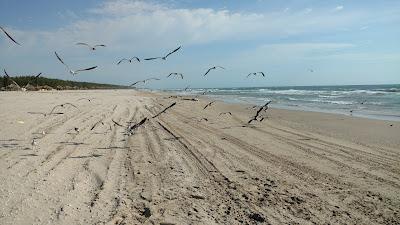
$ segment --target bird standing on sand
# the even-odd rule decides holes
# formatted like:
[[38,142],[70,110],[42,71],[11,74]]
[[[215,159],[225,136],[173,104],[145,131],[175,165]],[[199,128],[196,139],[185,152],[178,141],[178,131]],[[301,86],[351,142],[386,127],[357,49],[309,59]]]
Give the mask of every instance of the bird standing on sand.
[[140,59],[137,57],[133,57],[129,59],[125,58],[122,59],[117,62],[117,66],[118,65],[124,61],[129,61],[127,62],[132,63],[132,60],[135,59],[136,59],[137,62],[140,62]]
[[98,67],[96,66],[84,69],[75,70],[75,71],[70,69],[70,68],[67,64],[66,65],[57,53],[56,51],[55,54],[57,58],[62,64],[66,66],[66,67],[69,71],[71,75],[76,75],[79,73],[77,72],[86,71],[92,70],[96,68]]
[[74,130],[75,130],[78,135],[80,131],[80,129],[79,128],[75,127]]
[[265,77],[265,74],[262,72],[252,72],[254,73],[249,73],[246,77],[248,78],[250,76],[256,76],[258,74],[263,75],[261,76]]
[[209,68],[205,74],[202,76],[206,76],[211,70],[214,70],[218,68],[225,69],[224,67],[219,66],[215,66],[210,68]]
[[203,110],[212,105],[215,101],[212,101],[210,102],[206,105],[204,106]]
[[34,138],[31,143],[32,149],[33,151],[36,145],[37,147],[37,143],[35,138]]
[[0,28],[7,37],[16,44],[18,45],[22,45],[20,44],[7,32],[6,31],[3,27],[0,26]]
[[96,50],[96,47],[106,47],[106,45],[102,44],[97,44],[92,46],[86,43],[85,43],[79,42],[81,43],[76,43],[76,45],[83,45],[89,47],[89,49],[93,51]]

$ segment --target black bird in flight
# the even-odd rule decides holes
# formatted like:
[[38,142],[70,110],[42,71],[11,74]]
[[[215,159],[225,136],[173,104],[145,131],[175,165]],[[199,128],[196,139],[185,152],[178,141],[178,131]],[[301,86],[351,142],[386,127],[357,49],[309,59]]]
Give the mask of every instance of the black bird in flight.
[[170,73],[167,77],[167,78],[171,76],[180,76],[182,80],[183,78],[183,74],[181,73]]
[[225,69],[224,67],[219,66],[215,66],[210,68],[209,68],[205,74],[202,76],[206,76],[211,70],[214,70],[218,68]]
[[84,69],[75,70],[75,71],[70,69],[70,67],[65,63],[63,61],[57,53],[56,51],[55,54],[58,60],[68,69],[70,74],[72,75],[76,75],[79,73],[77,72],[86,71],[92,70],[96,68],[98,67],[96,66]]
[[138,62],[140,62],[140,59],[137,57],[133,57],[129,59],[125,58],[122,59],[117,62],[117,66],[118,65],[124,61],[129,61],[127,62],[132,63],[133,58],[134,59]]
[[224,115],[228,115],[228,113],[231,117],[232,115],[232,113],[230,112],[223,112],[219,114],[219,116]]
[[[259,117],[261,112],[263,111],[267,111],[268,109],[268,105],[273,101],[269,101],[258,109],[255,116],[248,121],[248,125],[249,124],[253,121],[258,121],[258,117]],[[260,118],[259,122],[260,120],[260,122],[264,120],[263,116],[262,118]]]
[[20,86],[17,82],[12,79],[11,78],[8,74],[4,68],[4,73],[6,78],[10,80],[11,80],[11,82],[19,88],[20,88]]
[[81,98],[76,101],[87,100],[89,102],[90,102],[94,99],[85,98]]
[[167,57],[181,49],[182,46],[180,46],[174,50],[173,51],[168,53],[166,56],[162,57],[155,57],[149,58],[143,59],[147,61],[151,60],[160,59],[166,60],[167,58]]
[[250,73],[245,77],[249,78],[247,77],[254,75],[252,76],[256,76],[258,74],[263,75],[261,76],[265,77],[265,74],[262,72],[252,72],[254,73]]
[[148,79],[137,81],[131,84],[130,86],[133,86],[137,84],[142,82],[145,83],[151,80],[161,80],[158,78],[148,78]]
[[212,101],[206,105],[205,106],[203,109],[203,110],[212,105],[215,101]]
[[71,103],[65,103],[58,105],[54,106],[52,110],[46,115],[50,115],[54,113],[52,112],[56,111],[54,110],[60,107],[63,108],[64,108],[68,105],[69,105],[77,109],[79,109],[78,107]]
[[173,103],[167,107],[163,109],[163,110],[152,117],[152,118],[156,118],[157,117],[163,113],[164,113],[169,109],[176,105],[176,102]]
[[76,45],[83,45],[89,47],[89,49],[94,51],[95,49],[96,51],[96,47],[106,47],[106,45],[102,44],[97,44],[92,46],[86,43],[79,42],[81,43],[76,43]]
[[16,44],[18,45],[22,45],[20,44],[7,32],[6,31],[3,27],[0,26],[0,28],[8,38]]

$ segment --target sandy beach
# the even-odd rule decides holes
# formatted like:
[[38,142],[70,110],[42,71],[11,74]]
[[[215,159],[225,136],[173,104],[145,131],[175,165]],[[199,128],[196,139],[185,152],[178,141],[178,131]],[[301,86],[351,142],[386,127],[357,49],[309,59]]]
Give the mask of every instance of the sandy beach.
[[[270,109],[267,120],[243,127],[255,112],[246,105],[217,102],[203,111],[209,100],[192,101],[170,98],[165,94],[139,92],[134,90],[94,91],[0,92],[0,98],[0,224],[226,224],[400,224],[400,122],[374,120],[334,114]],[[137,123],[145,117],[151,118],[130,136],[126,135],[125,128],[114,125],[113,120],[126,127],[129,122]],[[49,113],[54,106],[66,102],[74,104],[79,108],[68,106],[55,110],[63,114],[43,116],[39,113]],[[174,101],[177,105],[154,119],[150,119]],[[230,111],[232,116],[218,114]],[[91,101],[77,100],[88,97]],[[37,144],[31,144],[34,138]]]

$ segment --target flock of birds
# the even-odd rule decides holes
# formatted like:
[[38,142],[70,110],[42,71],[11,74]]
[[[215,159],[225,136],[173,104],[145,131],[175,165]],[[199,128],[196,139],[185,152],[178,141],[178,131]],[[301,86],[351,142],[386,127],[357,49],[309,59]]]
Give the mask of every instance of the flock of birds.
[[[164,113],[169,109],[175,106],[176,101],[155,115],[149,118],[146,117],[137,123],[129,123],[126,126],[119,123],[112,119],[114,126],[125,127],[127,135],[132,135],[136,129],[142,125],[151,118],[155,118]],[[60,63],[63,64],[71,75],[76,75],[81,72],[93,70],[97,68],[97,66],[93,66],[81,69],[72,69],[61,57],[57,52],[54,52],[55,56]],[[44,116],[65,114],[59,111],[60,108],[64,109],[68,106],[78,109],[77,105],[70,103],[63,103],[53,107],[51,111],[47,113],[38,113]],[[251,107],[254,109],[258,108],[255,115],[248,121],[248,125],[254,121],[261,121],[265,118],[261,113],[267,111],[269,102],[260,107],[256,106]],[[183,47],[180,46],[163,56],[147,58],[144,58],[145,61],[160,60],[167,60],[167,58],[179,51]],[[115,64],[119,65],[122,63],[142,62],[139,57],[135,56],[130,58],[122,58]],[[103,44],[99,44],[91,45],[87,43],[80,42],[75,45],[87,46],[89,50],[94,51],[100,47],[107,47]],[[160,80],[160,78],[152,77],[143,80],[137,81],[131,84],[132,87],[140,83],[146,83],[153,80]],[[0,28],[5,35],[13,42],[18,45],[22,45],[14,39],[1,25]],[[211,71],[219,69],[226,69],[221,66],[211,66],[203,75],[205,78]],[[184,79],[184,75],[181,73],[173,72],[168,75],[167,78],[174,77]],[[264,72],[252,72],[245,77],[258,76],[266,77]],[[91,130],[95,129],[100,124],[104,126],[104,122],[101,120],[94,124]],[[216,101],[211,101],[202,108],[204,110],[213,105]],[[15,85],[19,86],[16,82],[11,79],[5,69],[4,70],[5,76],[11,80]],[[232,116],[232,112],[222,112],[218,116],[227,115]],[[194,98],[181,98],[183,100],[198,101]],[[77,135],[80,131],[79,128],[75,127],[74,130]],[[32,147],[37,144],[35,138],[32,142]],[[83,98],[77,101],[86,100],[91,102],[91,99]],[[42,74],[40,73],[34,77],[36,79]],[[203,120],[208,121],[208,118],[203,118],[199,121]],[[207,90],[200,94],[203,95],[207,93]],[[188,90],[190,86],[188,86],[183,90]],[[112,129],[111,124],[108,129]],[[177,96],[169,96],[173,98]]]
[[[81,72],[93,70],[99,66],[92,66],[87,68],[77,69],[72,69],[62,58],[56,51],[54,53],[58,61],[65,66],[68,72],[72,75],[76,75]],[[177,47],[177,48],[163,56],[146,58],[142,59],[145,61],[160,60],[167,60],[168,57],[177,52],[183,47],[181,46]],[[80,42],[75,45],[86,46],[89,50],[94,51],[98,49],[96,48],[103,47],[107,46],[103,44],[98,44],[92,45],[84,42]],[[136,56],[129,58],[122,58],[115,64],[119,65],[124,62],[128,63],[137,62],[141,62],[140,58]],[[128,85],[132,87],[140,83],[146,83],[152,80],[160,80],[160,78],[147,78],[149,79],[140,80]],[[0,26],[0,28],[5,35],[13,42],[18,45],[22,45],[14,39],[4,28]],[[184,79],[184,75],[181,73],[174,72],[167,75],[167,78],[174,77],[181,78],[179,79]],[[213,66],[209,68],[203,75],[204,77],[208,75],[212,70],[221,69],[226,69],[221,66]],[[264,72],[252,72],[245,77],[255,76],[259,75],[263,77],[266,76]],[[5,76],[10,79],[14,83],[15,83],[8,75],[5,71]],[[42,74],[39,73],[36,78]]]

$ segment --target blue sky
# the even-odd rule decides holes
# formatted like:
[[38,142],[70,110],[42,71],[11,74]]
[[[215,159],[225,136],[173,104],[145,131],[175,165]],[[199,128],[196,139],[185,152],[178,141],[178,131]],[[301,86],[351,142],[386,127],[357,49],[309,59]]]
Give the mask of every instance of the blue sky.
[[[226,0],[215,1],[205,0],[135,1],[131,0],[71,0],[67,1],[41,0],[30,1],[22,0],[0,0],[0,26],[4,27],[22,46],[15,45],[1,33],[0,38],[0,68],[4,68],[11,74],[25,75],[43,72],[45,76],[66,79],[122,84],[126,84],[149,77],[159,77],[163,79],[144,86],[154,88],[209,87],[320,85],[356,84],[379,84],[400,83],[400,1],[389,0],[375,1],[370,0],[362,1],[332,1],[295,0],[285,1],[257,0],[252,1]],[[116,65],[119,58],[136,56],[140,58],[160,56],[180,45],[184,47],[165,61],[157,61]],[[70,66],[75,69],[97,65],[98,69],[72,77],[55,58],[53,51],[57,51]],[[100,43],[108,46],[93,52],[81,46],[75,46],[76,42]],[[215,65],[225,66],[226,70],[212,71],[206,79],[202,75],[207,69]],[[182,72],[185,76],[184,80],[164,79],[171,72]],[[244,78],[249,72],[264,71],[268,77]],[[315,71],[310,73],[309,67]]]

